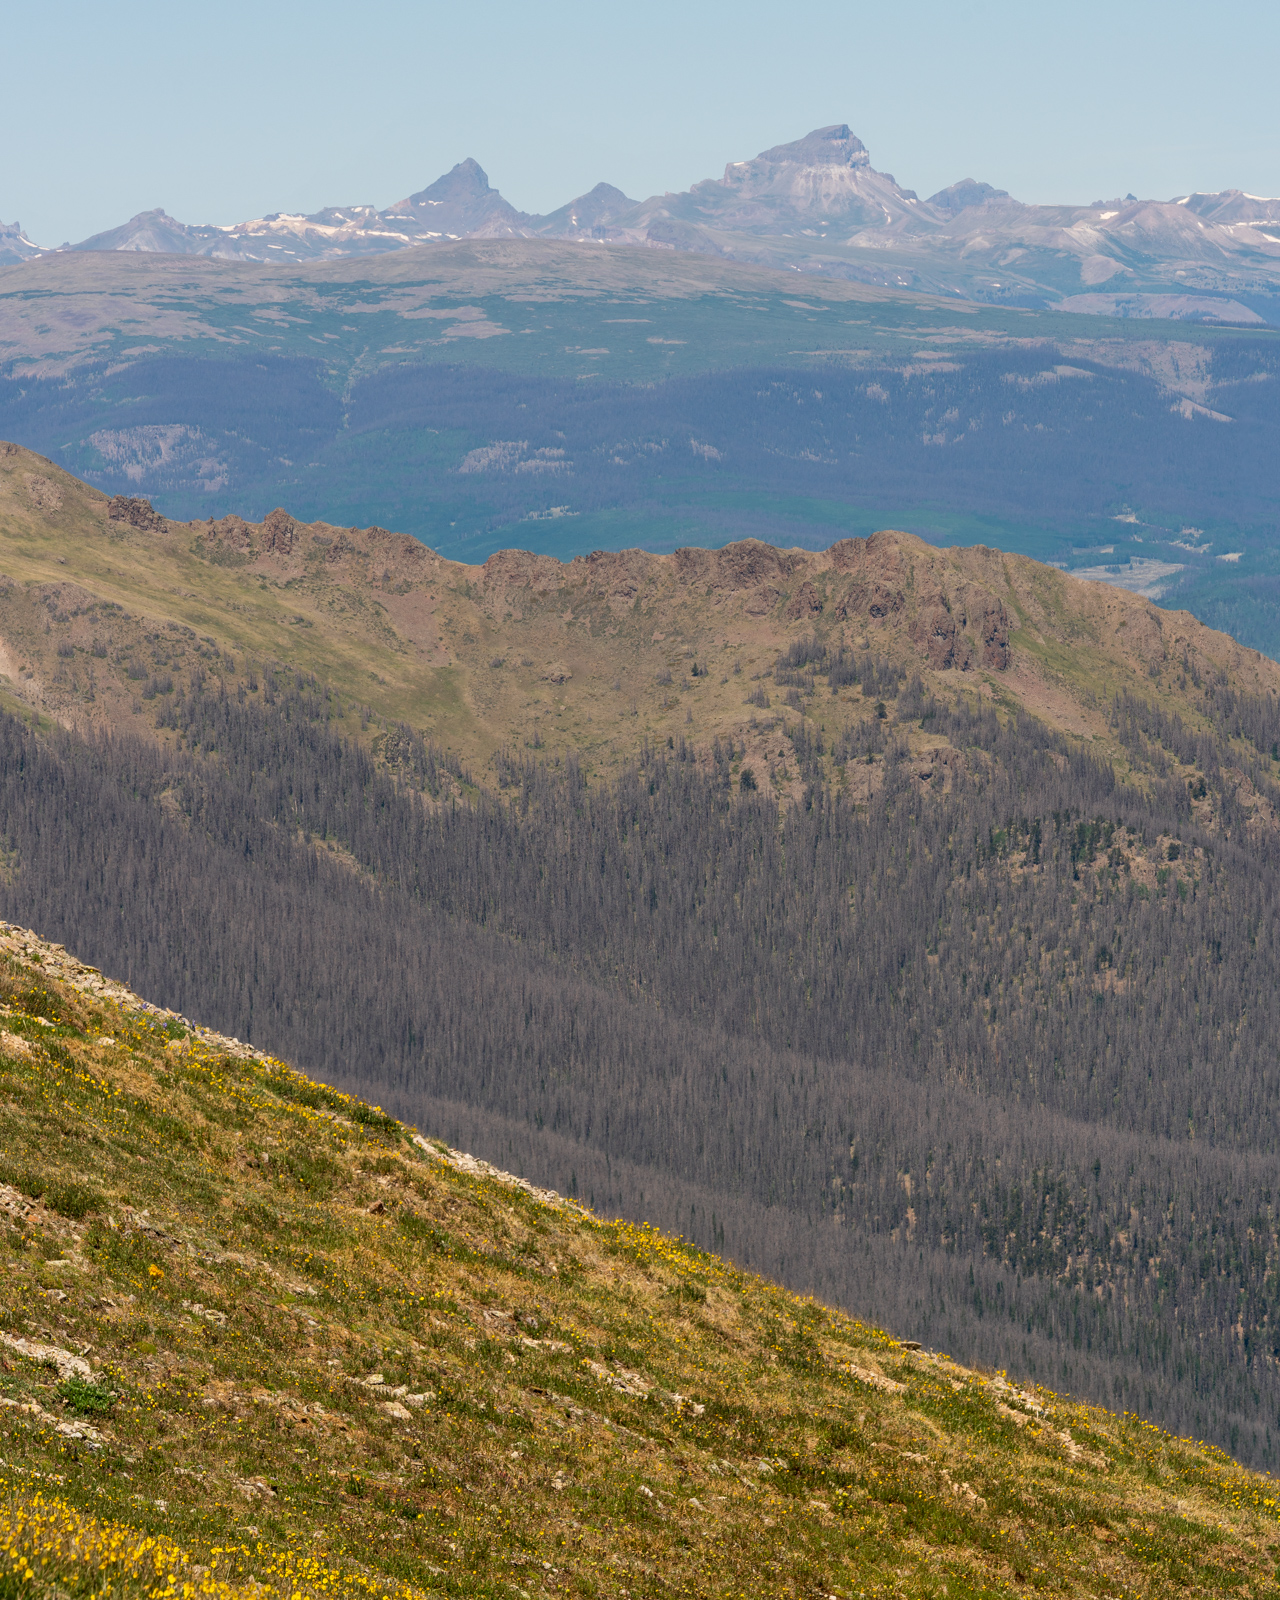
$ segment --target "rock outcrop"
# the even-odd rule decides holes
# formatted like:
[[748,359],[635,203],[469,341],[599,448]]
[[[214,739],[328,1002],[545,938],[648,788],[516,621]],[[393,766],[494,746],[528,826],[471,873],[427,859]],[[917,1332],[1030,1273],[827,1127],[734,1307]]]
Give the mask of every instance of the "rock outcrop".
[[293,553],[296,532],[299,524],[282,508],[275,508],[263,521],[261,527],[262,547],[265,552],[281,556],[287,556]]
[[219,545],[232,552],[246,554],[251,552],[254,544],[252,530],[249,525],[237,515],[231,514],[216,522],[210,522],[206,539]]
[[923,650],[931,667],[936,670],[970,669],[973,657],[972,644],[965,634],[966,617],[963,612],[957,617],[948,599],[939,593],[922,605],[910,629],[910,635],[914,643]]
[[49,477],[38,474],[25,474],[25,481],[29,500],[34,507],[47,513],[62,509],[63,497],[60,489]]
[[823,601],[811,581],[806,580],[798,586],[787,604],[784,614],[788,621],[813,619],[820,615],[824,608]]
[[110,501],[107,508],[107,516],[109,521],[122,523],[142,531],[164,532],[168,523],[154,508],[147,498],[116,495]]
[[823,617],[864,628],[871,624],[903,627],[929,667],[937,671],[1004,670],[1010,665],[1009,618],[1003,602],[983,586],[961,579],[952,593],[943,592],[929,566],[903,548],[905,536],[882,530],[867,538],[844,538],[823,554],[781,550],[756,540],[743,540],[717,549],[683,548],[664,556],[641,551],[595,552],[567,563],[528,551],[508,550],[493,554],[480,569],[487,607],[522,616],[529,604],[563,593],[568,598],[586,588],[619,616],[640,603],[660,605],[671,584],[708,606],[737,608],[747,618],[814,625]]
[[1009,639],[1010,625],[1007,611],[1002,601],[992,597],[984,608],[982,623],[982,638],[983,644],[982,663],[984,667],[1004,671],[1010,666],[1011,652]]

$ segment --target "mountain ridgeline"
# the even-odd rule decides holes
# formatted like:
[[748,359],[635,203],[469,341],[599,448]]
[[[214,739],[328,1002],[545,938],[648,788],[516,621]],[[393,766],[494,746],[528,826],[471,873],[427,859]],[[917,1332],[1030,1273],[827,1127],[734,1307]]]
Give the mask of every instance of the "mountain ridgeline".
[[1277,1451],[1275,985],[1280,668],[1189,617],[987,547],[941,551],[889,530],[814,554],[746,541],[715,551],[597,553],[566,563],[514,550],[462,567],[402,534],[269,517],[173,524],[138,497],[106,498],[40,458],[9,446],[0,455],[0,684],[3,699],[1,911],[181,1011],[283,1055],[462,1147],[619,1214],[657,1221],[922,1341],[1148,1415],[1265,1464]]
[[[1129,760],[1118,767],[1027,714],[1002,714],[961,692],[941,698],[889,660],[810,637],[782,652],[772,677],[802,714],[768,717],[769,736],[806,781],[794,803],[779,802],[730,737],[698,752],[673,735],[609,782],[587,785],[572,759],[504,751],[489,790],[408,728],[385,727],[374,755],[340,731],[336,697],[317,680],[276,675],[252,689],[196,671],[161,698],[160,740],[37,732],[13,714],[0,721],[0,808],[7,839],[0,909],[177,1009],[280,1053],[434,1134],[610,1212],[646,1217],[932,1346],[1145,1415],[1266,1467],[1280,1462],[1280,1076],[1276,1069],[1280,842],[1239,799],[1279,809],[1277,699],[1201,678],[1196,729],[1137,694],[1115,698],[1105,716]],[[852,683],[864,691],[864,711],[831,746],[803,709]]]
[[[474,157],[463,160],[429,186],[381,209],[368,204],[327,208],[311,215],[278,213],[227,226],[188,226],[155,208],[66,249],[77,253],[140,252],[290,264],[308,260],[385,255],[458,239],[534,239],[683,251],[1006,306],[1055,304],[1070,312],[1242,324],[1274,323],[1280,278],[1280,201],[1233,190],[1161,201],[1127,196],[1086,205],[1024,205],[993,184],[965,178],[924,199],[872,165],[868,147],[842,122],[726,165],[723,177],[637,202],[606,181],[545,215],[525,214],[502,197]],[[42,252],[14,225],[0,228],[0,262],[39,259]]]

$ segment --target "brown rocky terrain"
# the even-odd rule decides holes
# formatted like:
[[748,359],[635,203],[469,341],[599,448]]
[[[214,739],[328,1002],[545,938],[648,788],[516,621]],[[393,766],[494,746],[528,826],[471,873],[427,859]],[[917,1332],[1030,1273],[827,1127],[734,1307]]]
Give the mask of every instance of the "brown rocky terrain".
[[[413,538],[386,530],[299,523],[282,507],[257,524],[232,515],[212,522],[169,523],[143,499],[105,496],[16,445],[0,446],[0,689],[8,703],[75,728],[134,726],[151,732],[168,695],[198,671],[248,692],[288,674],[315,680],[335,693],[334,717],[376,741],[387,727],[403,722],[459,756],[480,782],[499,749],[576,753],[589,773],[613,770],[647,742],[730,740],[785,793],[797,785],[776,734],[802,717],[829,743],[869,713],[864,683],[817,695],[811,677],[784,691],[774,671],[779,653],[807,637],[920,679],[926,691],[1024,710],[1126,762],[1109,722],[1115,695],[1132,692],[1197,727],[1205,679],[1251,694],[1280,692],[1280,667],[1180,612],[988,547],[939,549],[890,529],[813,554],[747,540],[715,550],[597,552],[568,562],[508,549],[476,567],[443,560]],[[926,772],[935,766],[928,732],[912,727],[907,735]]]

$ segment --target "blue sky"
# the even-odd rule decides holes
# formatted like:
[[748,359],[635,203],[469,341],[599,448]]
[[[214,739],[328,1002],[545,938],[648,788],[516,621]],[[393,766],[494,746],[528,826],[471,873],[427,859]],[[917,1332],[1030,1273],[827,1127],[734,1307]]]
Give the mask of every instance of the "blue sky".
[[1079,0],[1070,8],[1007,3],[863,5],[856,0],[721,4],[555,0],[547,4],[272,3],[49,0],[10,9],[6,20],[0,220],[17,220],[42,245],[78,239],[156,205],[187,222],[232,222],[267,212],[363,202],[385,205],[425,185],[463,156],[475,156],[507,198],[522,209],[546,212],[605,178],[637,197],[680,188],[819,125],[846,120],[869,147],[874,164],[924,195],[966,175],[992,182],[1025,200],[1087,202],[1130,192],[1146,197],[1228,187],[1280,195],[1280,115],[1273,81],[1280,56],[1280,6],[1271,3],[1155,4]]

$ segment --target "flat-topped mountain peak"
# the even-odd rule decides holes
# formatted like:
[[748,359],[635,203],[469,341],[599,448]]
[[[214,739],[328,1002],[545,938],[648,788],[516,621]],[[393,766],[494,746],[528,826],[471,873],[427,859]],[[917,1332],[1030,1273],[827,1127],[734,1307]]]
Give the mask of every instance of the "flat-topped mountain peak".
[[787,164],[800,165],[870,166],[870,156],[865,144],[853,134],[848,124],[840,123],[813,130],[801,139],[777,145],[761,152],[753,162],[730,163],[726,168],[726,182],[734,174],[758,164],[775,166]]

